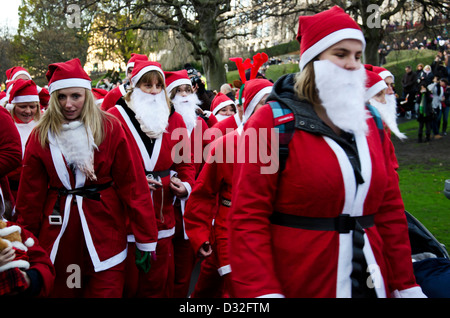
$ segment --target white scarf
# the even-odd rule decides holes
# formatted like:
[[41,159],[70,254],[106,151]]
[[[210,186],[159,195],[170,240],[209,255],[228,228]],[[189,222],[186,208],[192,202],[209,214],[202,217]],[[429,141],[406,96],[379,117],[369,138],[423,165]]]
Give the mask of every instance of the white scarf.
[[84,125],[81,121],[73,121],[67,124],[63,124],[60,134],[55,137],[57,144],[65,158],[68,165],[74,167],[85,174],[85,176],[91,180],[97,180],[94,169],[94,149],[98,149],[95,143],[91,132],[89,128],[86,129]]
[[316,85],[322,105],[326,110],[328,117],[336,126],[345,131],[354,134],[367,133],[368,129],[366,121],[368,115],[365,106],[365,98],[364,100],[366,72],[362,66],[357,70],[351,71],[340,67],[328,60],[314,61],[315,81]]
[[135,112],[137,121],[140,123],[142,131],[150,138],[157,138],[164,133],[168,123],[170,112],[167,102],[165,91],[163,90],[158,94],[154,95],[145,93],[140,88],[134,88],[129,105],[130,108]]

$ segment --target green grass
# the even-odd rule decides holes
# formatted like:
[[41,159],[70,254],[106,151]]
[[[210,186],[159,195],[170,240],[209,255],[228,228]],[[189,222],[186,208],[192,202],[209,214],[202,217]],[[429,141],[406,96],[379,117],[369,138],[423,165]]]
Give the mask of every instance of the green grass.
[[[435,160],[431,159],[425,164],[401,164],[398,170],[399,178],[399,185],[406,210],[416,217],[436,238],[440,243],[444,244],[450,253],[450,200],[446,198],[443,192],[445,180],[450,178],[450,173],[448,168],[448,164],[443,164],[441,160]],[[408,135],[409,138],[416,138],[417,126],[417,121],[411,120],[399,125],[400,130]]]
[[406,165],[400,167],[398,171],[400,182],[399,184],[406,210],[412,214],[435,236],[438,241],[444,244],[449,252],[450,244],[450,215],[449,210],[450,204],[450,200],[443,195],[444,181],[450,177],[447,169],[438,165],[425,167],[420,165]]

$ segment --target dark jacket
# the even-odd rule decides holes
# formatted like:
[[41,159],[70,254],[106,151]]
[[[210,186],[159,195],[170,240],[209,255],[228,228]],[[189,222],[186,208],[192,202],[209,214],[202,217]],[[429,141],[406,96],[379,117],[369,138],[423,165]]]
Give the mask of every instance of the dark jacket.
[[[432,102],[432,95],[427,89],[426,92],[422,93],[418,92],[416,95],[415,103],[419,105],[417,109],[418,119],[418,121],[424,121],[431,120],[432,118],[433,113]],[[423,107],[423,111],[420,110],[420,107]],[[423,100],[424,104],[425,105],[421,105]]]
[[412,72],[406,73],[405,73],[402,79],[402,85],[405,92],[409,93],[413,92],[415,88],[417,83],[416,84],[417,77],[416,73]]

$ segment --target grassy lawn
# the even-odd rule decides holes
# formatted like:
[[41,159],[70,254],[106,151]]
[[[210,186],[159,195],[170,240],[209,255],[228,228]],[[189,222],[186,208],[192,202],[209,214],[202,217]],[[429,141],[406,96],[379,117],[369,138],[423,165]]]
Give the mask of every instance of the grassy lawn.
[[[445,180],[450,178],[449,164],[444,160],[438,158],[432,155],[423,163],[416,162],[409,164],[401,163],[398,172],[400,180],[400,187],[406,210],[415,216],[436,238],[441,243],[445,244],[448,251],[450,251],[450,200],[446,198],[443,192]],[[400,130],[413,140],[416,139],[417,123],[414,119],[399,125]],[[420,147],[421,144],[414,144],[410,150],[419,156],[421,151],[426,151],[426,148]],[[442,144],[443,148],[449,145]]]

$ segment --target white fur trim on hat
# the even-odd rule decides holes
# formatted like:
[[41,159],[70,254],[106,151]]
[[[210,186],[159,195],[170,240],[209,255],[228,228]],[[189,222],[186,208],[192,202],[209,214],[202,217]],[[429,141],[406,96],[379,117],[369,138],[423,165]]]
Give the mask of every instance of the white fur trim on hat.
[[192,84],[190,80],[185,78],[181,78],[181,79],[176,80],[167,86],[167,90],[169,94],[171,93],[172,89],[181,85],[188,85],[192,87]]
[[15,260],[17,261],[12,261],[2,266],[0,266],[0,272],[3,272],[9,269],[15,268],[19,268],[25,270],[29,269],[30,265],[29,262],[28,262],[24,260]]
[[165,76],[164,73],[161,68],[158,67],[154,65],[150,65],[141,69],[136,75],[131,78],[131,83],[132,81],[133,86],[137,86],[136,85],[142,76],[146,73],[152,71],[157,71],[161,74],[162,74],[163,79],[165,80]]
[[212,112],[214,116],[223,108],[229,105],[234,105],[234,102],[230,99],[231,100],[227,100],[221,103],[214,108]]
[[21,233],[21,228],[19,226],[15,225],[10,225],[12,226],[8,226],[2,229],[0,229],[0,237],[3,237],[11,234],[15,232],[17,232]]
[[16,72],[11,79],[12,80],[7,80],[6,83],[13,81],[20,75],[25,75],[29,77],[29,79],[31,79],[31,75],[26,71],[23,70]]
[[49,94],[52,94],[54,91],[66,88],[75,87],[80,87],[85,88],[91,90],[91,81],[86,79],[78,78],[66,78],[68,79],[63,79],[52,82],[49,86],[48,91],[49,89]]
[[21,95],[23,96],[18,96],[14,97],[12,101],[10,102],[13,104],[21,103],[34,102],[39,102],[39,96],[37,95]]
[[243,117],[243,122],[245,123],[252,114],[256,106],[266,94],[270,94],[272,91],[273,86],[267,86],[259,91],[253,98],[250,102],[245,111]]
[[300,69],[302,71],[305,65],[321,53],[330,47],[339,42],[343,40],[349,39],[353,39],[360,40],[363,45],[363,51],[366,44],[364,36],[361,30],[356,29],[352,28],[344,28],[336,31],[326,36],[314,44],[310,47],[301,55],[299,63]]
[[390,72],[386,70],[387,71],[383,71],[378,74],[383,80],[388,77],[390,76],[394,79],[395,79],[393,74]]
[[387,86],[385,82],[384,81],[380,81],[378,82],[368,89],[366,90],[365,95],[365,101],[367,101],[373,97],[377,94],[382,90],[387,88]]

